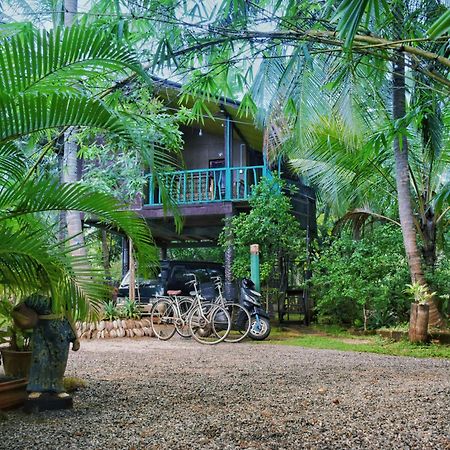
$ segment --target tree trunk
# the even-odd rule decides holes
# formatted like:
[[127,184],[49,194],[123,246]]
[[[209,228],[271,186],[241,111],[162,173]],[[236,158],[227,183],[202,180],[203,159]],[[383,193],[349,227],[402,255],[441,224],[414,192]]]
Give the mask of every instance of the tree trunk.
[[[409,267],[412,283],[417,282],[422,285],[426,285],[416,238],[416,233],[410,193],[410,184],[408,160],[408,143],[406,135],[402,134],[396,134],[394,142],[394,149],[396,173],[396,183],[398,196],[399,214],[402,231],[404,245]],[[393,65],[393,88],[392,92],[393,112],[393,118],[394,122],[403,118],[406,114],[405,62],[405,55],[399,51]],[[438,310],[434,298],[429,302],[430,310],[429,319],[431,325],[437,326],[442,325],[442,318]]]
[[233,216],[233,213],[228,213],[225,218],[225,229],[227,245],[226,249],[224,253],[224,265],[225,275],[224,292],[226,300],[234,300],[233,284],[232,279],[233,279],[232,270],[233,261],[234,257],[233,236],[230,230],[231,225]]
[[[78,170],[77,145],[73,136],[76,129],[72,128],[65,133],[64,153],[62,179],[64,183],[76,183],[78,180]],[[66,216],[67,232],[70,244],[74,248],[73,255],[78,256],[86,256],[86,249],[84,243],[84,239],[80,212],[76,211],[67,211]]]
[[434,272],[437,257],[436,252],[436,225],[435,221],[434,212],[431,206],[430,206],[423,219],[421,220],[420,225],[423,236],[422,256],[423,256],[426,267],[433,272]]
[[129,258],[129,270],[130,274],[129,279],[129,300],[134,302],[135,300],[136,285],[135,270],[135,263],[133,253],[133,247],[131,239],[129,239],[129,254],[128,252]]
[[102,255],[103,265],[105,273],[105,276],[109,279],[111,278],[111,274],[110,271],[111,267],[110,260],[110,254],[108,242],[107,237],[107,233],[105,229],[101,229],[102,249]]
[[[420,218],[420,227],[423,237],[423,244],[421,249],[423,260],[427,269],[434,272],[437,257],[436,252],[436,220],[434,208],[432,203],[431,180],[431,171],[434,161],[434,155],[439,153],[439,149],[434,148],[435,142],[433,139],[433,129],[434,123],[431,119],[431,114],[434,114],[436,119],[442,120],[439,109],[435,105],[436,110],[429,115],[425,114],[421,121],[422,145],[422,155],[424,163],[427,163],[431,166],[425,170],[422,176],[423,191],[419,200],[423,206],[423,212]],[[424,103],[428,103],[432,97],[427,93],[423,94],[421,92],[419,98]],[[415,75],[418,79],[426,84],[428,79],[419,75]]]
[[423,343],[428,341],[428,333],[429,311],[429,304],[424,304],[412,303],[411,307],[410,318],[409,338],[410,342],[419,342]]
[[[78,175],[77,144],[74,138],[75,128],[70,127],[64,135],[64,150],[62,180],[65,183],[74,183],[78,181]],[[86,256],[86,251],[82,226],[81,213],[77,211],[67,211],[66,215],[67,233],[70,239],[70,245],[76,248],[72,253],[75,256]],[[64,27],[70,27],[75,22],[76,18],[78,0],[65,0],[64,5]]]

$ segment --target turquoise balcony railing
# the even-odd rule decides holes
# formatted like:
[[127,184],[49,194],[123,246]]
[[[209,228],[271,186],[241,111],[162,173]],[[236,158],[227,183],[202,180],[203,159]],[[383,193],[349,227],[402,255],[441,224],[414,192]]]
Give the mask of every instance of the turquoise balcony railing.
[[[168,194],[179,204],[207,203],[227,201],[246,201],[250,195],[252,187],[258,184],[262,176],[266,176],[270,173],[266,165],[255,166],[224,168],[204,169],[168,172],[159,176],[159,183],[163,184]],[[146,205],[162,205],[161,190],[155,181],[153,176],[149,174],[149,189],[147,202]]]

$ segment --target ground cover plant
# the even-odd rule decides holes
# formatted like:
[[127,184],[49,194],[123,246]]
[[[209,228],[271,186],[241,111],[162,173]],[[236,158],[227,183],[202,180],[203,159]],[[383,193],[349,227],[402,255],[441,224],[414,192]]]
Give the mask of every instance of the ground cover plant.
[[412,344],[408,342],[406,338],[399,341],[383,338],[377,335],[355,336],[352,332],[345,329],[334,326],[314,326],[302,329],[288,328],[275,328],[272,332],[270,343],[279,345],[298,346],[307,348],[336,350],[341,351],[363,352],[397,356],[405,356],[419,358],[428,358],[433,357],[450,359],[450,345],[428,344]]

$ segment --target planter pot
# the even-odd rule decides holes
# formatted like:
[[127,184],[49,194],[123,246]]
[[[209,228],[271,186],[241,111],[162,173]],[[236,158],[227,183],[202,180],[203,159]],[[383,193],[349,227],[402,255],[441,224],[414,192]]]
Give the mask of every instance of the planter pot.
[[26,387],[27,385],[27,380],[24,378],[20,379],[4,380],[0,379],[0,410],[3,410],[18,407],[24,404],[27,397]]
[[5,375],[9,377],[20,378],[28,378],[31,365],[31,351],[24,351],[20,352],[11,350],[7,348],[1,348],[0,351],[1,352]]

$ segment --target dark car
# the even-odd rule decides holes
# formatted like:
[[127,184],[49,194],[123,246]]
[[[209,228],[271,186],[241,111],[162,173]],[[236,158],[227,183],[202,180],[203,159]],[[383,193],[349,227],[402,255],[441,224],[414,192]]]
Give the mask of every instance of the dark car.
[[[151,305],[159,295],[167,295],[167,291],[172,290],[180,290],[182,295],[189,295],[192,290],[191,286],[185,284],[193,278],[187,275],[194,272],[201,287],[202,293],[206,294],[213,291],[213,284],[210,277],[221,276],[224,280],[224,267],[219,263],[199,261],[188,261],[164,260],[160,262],[160,272],[157,278],[148,280],[138,279],[136,284],[135,297],[136,301],[142,305]],[[126,274],[119,287],[118,294],[118,304],[122,303],[124,298],[129,296],[129,273]]]

